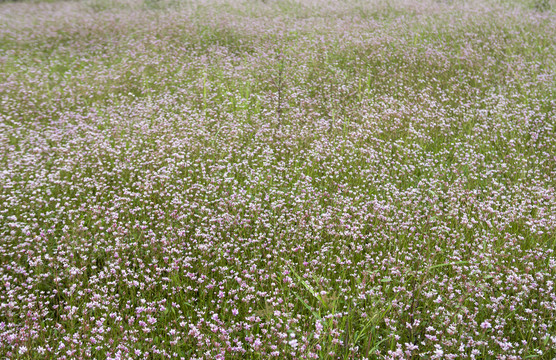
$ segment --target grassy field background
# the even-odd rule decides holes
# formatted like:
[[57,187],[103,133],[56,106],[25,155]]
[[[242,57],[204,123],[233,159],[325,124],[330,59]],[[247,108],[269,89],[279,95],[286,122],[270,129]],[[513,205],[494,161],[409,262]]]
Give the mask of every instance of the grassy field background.
[[0,358],[17,359],[554,359],[556,355],[556,22],[554,1],[327,1],[249,0],[241,1],[90,0],[0,3]]

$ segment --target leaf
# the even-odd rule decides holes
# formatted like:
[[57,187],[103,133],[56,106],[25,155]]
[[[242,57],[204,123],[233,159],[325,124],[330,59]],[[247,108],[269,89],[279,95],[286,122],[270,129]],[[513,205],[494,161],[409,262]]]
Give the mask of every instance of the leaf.
[[371,353],[377,350],[380,345],[388,339],[389,338],[386,338],[382,340],[374,345],[369,351],[369,353]]
[[320,301],[324,303],[321,297],[314,291],[310,285],[297,274],[294,270],[290,268],[291,271],[304,286],[310,293]]
[[294,295],[304,306],[306,308],[311,312],[316,319],[321,320],[321,316],[313,310],[312,309],[309,305],[304,302],[303,299],[296,294],[294,292]]
[[376,315],[368,321],[363,328],[355,338],[354,343],[354,344],[358,344],[357,343],[369,326],[373,324],[374,323],[374,319]]
[[435,269],[433,268],[438,268],[446,266],[462,264],[469,263],[469,261],[459,261],[457,262],[451,263],[447,263],[435,265],[428,268],[430,270]]

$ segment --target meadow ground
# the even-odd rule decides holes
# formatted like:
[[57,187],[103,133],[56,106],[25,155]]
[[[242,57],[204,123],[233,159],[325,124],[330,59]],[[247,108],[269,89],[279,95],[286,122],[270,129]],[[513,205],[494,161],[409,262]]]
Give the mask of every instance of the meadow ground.
[[247,0],[243,1],[89,0],[50,2],[13,2],[0,4],[0,358],[15,359],[550,359],[556,358],[556,17],[553,3],[544,0],[470,1],[329,1]]

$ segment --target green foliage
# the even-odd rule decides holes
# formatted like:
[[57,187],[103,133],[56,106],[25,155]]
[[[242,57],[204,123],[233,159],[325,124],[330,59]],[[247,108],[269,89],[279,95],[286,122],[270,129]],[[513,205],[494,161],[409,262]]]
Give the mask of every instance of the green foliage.
[[[480,2],[484,9],[471,11],[464,1],[397,2],[333,1],[311,2],[278,0],[233,2],[87,0],[83,2],[43,4],[28,23],[6,16],[6,36],[1,39],[0,81],[6,94],[0,105],[0,273],[0,321],[22,327],[27,321],[26,297],[34,293],[40,337],[27,339],[34,349],[75,334],[88,339],[92,357],[105,358],[122,342],[142,352],[155,348],[189,358],[241,343],[252,352],[229,354],[229,358],[267,358],[275,345],[286,359],[293,351],[284,335],[306,342],[304,351],[323,359],[377,357],[406,344],[422,344],[422,353],[434,354],[434,336],[456,342],[463,337],[483,352],[477,358],[489,358],[487,350],[498,351],[501,340],[530,345],[519,355],[528,358],[552,357],[551,339],[538,334],[555,330],[549,302],[556,239],[553,225],[555,52],[550,0]],[[109,330],[105,347],[90,345],[91,324],[103,317]],[[147,306],[152,324],[147,334],[138,324]],[[265,348],[246,344],[250,336],[265,340]],[[35,4],[9,4],[12,12]],[[489,319],[498,321],[496,332],[487,326]],[[169,329],[182,331],[179,342]],[[0,357],[12,350],[0,347]],[[204,341],[193,338],[197,330]]]

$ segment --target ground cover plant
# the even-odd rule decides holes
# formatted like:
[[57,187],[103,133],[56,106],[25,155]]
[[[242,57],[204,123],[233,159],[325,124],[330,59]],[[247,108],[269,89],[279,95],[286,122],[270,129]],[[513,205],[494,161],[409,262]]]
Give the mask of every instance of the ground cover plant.
[[551,1],[287,1],[160,1],[86,0],[0,3],[0,358],[17,359],[553,359],[556,355],[556,133],[556,20]]

